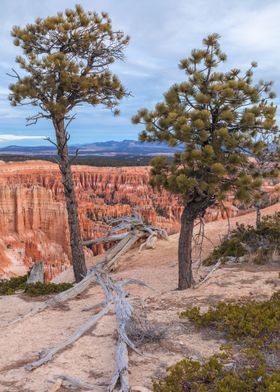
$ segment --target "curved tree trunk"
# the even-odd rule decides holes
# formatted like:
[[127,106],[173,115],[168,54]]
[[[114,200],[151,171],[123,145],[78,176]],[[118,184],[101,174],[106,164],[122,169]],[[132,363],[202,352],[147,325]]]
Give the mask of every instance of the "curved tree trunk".
[[206,209],[215,203],[215,196],[202,196],[202,198],[199,194],[195,201],[189,202],[191,203],[185,205],[181,218],[181,228],[179,240],[178,252],[179,274],[179,278],[178,289],[182,290],[193,287],[192,264],[192,243],[194,224],[196,218],[204,216]]
[[59,166],[61,171],[67,210],[70,236],[70,240],[72,263],[76,282],[81,281],[87,272],[82,244],[80,228],[78,216],[78,209],[74,189],[74,184],[68,152],[68,140],[66,130],[65,132],[64,120],[54,121],[54,123],[56,134],[58,153],[60,160]]
[[181,219],[181,228],[179,240],[178,252],[179,274],[179,280],[178,289],[183,290],[191,287],[193,282],[192,269],[192,242],[194,223],[195,219],[191,213],[189,207],[185,207],[182,214]]

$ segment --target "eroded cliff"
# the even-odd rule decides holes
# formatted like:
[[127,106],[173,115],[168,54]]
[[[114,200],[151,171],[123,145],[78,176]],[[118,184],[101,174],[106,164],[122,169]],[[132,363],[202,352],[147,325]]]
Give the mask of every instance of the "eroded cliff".
[[[44,260],[46,278],[49,279],[65,269],[70,265],[68,237],[67,217],[60,175],[57,165],[42,161],[29,161],[17,163],[12,162],[0,164],[0,276],[6,276],[25,273],[30,267],[34,261]],[[104,217],[115,217],[130,214],[134,208],[149,222],[165,228],[170,234],[179,230],[179,221],[182,209],[176,197],[165,191],[159,192],[154,191],[149,185],[149,167],[100,168],[83,166],[74,166],[75,189],[78,201],[80,221],[84,240],[103,236],[108,228],[104,221]],[[230,200],[225,203],[225,209],[210,209],[206,215],[206,220],[215,220],[237,215],[239,211]],[[93,254],[100,254],[103,250],[103,245],[93,247]]]

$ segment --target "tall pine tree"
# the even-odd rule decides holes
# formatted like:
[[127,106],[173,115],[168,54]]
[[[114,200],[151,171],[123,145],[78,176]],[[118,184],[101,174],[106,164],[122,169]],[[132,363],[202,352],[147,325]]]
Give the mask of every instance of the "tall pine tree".
[[109,16],[105,13],[85,12],[82,6],[78,5],[73,9],[69,9],[64,12],[44,19],[38,18],[33,24],[29,24],[23,28],[15,26],[12,31],[15,45],[21,47],[23,51],[23,56],[17,56],[16,61],[20,68],[26,73],[22,76],[14,70],[13,76],[17,79],[10,87],[11,91],[10,99],[13,106],[29,104],[39,108],[39,112],[28,119],[28,124],[34,124],[40,119],[50,119],[55,130],[56,140],[51,142],[56,146],[60,162],[59,166],[62,176],[68,216],[72,261],[76,282],[80,281],[86,274],[85,256],[83,252],[77,205],[71,168],[71,160],[68,153],[68,144],[70,135],[67,129],[70,123],[74,118],[73,111],[77,106],[84,103],[95,106],[100,104],[115,111],[120,99],[127,95],[118,77],[110,72],[110,65],[117,60],[123,60],[124,56],[123,52],[129,40],[122,31],[114,31]]
[[179,67],[186,73],[186,81],[172,86],[164,95],[164,100],[156,105],[154,110],[141,109],[132,120],[135,124],[143,124],[145,128],[140,135],[142,142],[166,142],[171,146],[183,146],[183,151],[175,154],[171,164],[163,157],[157,157],[152,161],[151,180],[152,185],[158,188],[165,188],[171,192],[180,195],[184,207],[181,219],[181,230],[179,240],[178,260],[179,264],[179,289],[189,288],[193,285],[192,266],[192,239],[195,220],[204,215],[207,208],[225,199],[228,193],[232,192],[237,199],[248,202],[252,199],[262,185],[263,173],[254,171],[254,161],[251,157],[261,157],[265,147],[278,142],[278,132],[275,120],[276,108],[271,101],[274,97],[271,87],[272,82],[259,81],[256,85],[253,81],[253,69],[258,65],[253,61],[249,70],[243,74],[239,69],[231,69],[226,72],[217,68],[226,61],[226,55],[220,50],[219,34],[212,34],[203,40],[203,47],[192,51],[190,57],[181,60]]

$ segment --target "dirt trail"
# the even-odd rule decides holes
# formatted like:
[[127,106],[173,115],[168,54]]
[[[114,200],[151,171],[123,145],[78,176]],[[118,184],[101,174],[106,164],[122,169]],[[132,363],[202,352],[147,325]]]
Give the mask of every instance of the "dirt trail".
[[[278,274],[276,269],[264,267],[224,267],[217,271],[211,279],[198,289],[192,289],[181,292],[176,291],[177,279],[177,247],[178,235],[174,235],[167,241],[160,241],[155,250],[147,250],[140,253],[135,250],[124,256],[119,271],[113,275],[115,279],[130,277],[142,279],[154,290],[132,286],[129,290],[137,313],[146,314],[149,321],[157,329],[163,331],[164,335],[160,341],[155,341],[141,347],[150,357],[130,353],[130,384],[151,388],[151,378],[163,374],[166,367],[174,363],[186,355],[199,359],[208,356],[219,350],[222,341],[212,336],[204,336],[196,331],[191,325],[178,319],[177,312],[189,306],[194,305],[205,307],[222,299],[235,300],[246,298],[267,298],[275,289],[275,281]],[[115,328],[114,315],[109,314],[100,321],[95,328],[83,337],[70,348],[56,355],[53,361],[30,373],[24,370],[24,364],[35,359],[38,353],[71,334],[82,322],[89,318],[94,311],[82,311],[90,306],[94,306],[102,301],[103,297],[101,290],[95,285],[79,298],[68,302],[63,308],[51,309],[8,328],[4,327],[7,322],[27,312],[35,302],[23,299],[17,296],[7,297],[0,297],[0,310],[1,314],[0,325],[0,392],[45,392],[50,390],[51,384],[47,382],[54,374],[64,374],[71,375],[92,383],[108,383],[114,370],[115,340]],[[228,221],[217,221],[206,224],[205,232],[211,242],[205,240],[203,248],[203,257],[207,256],[228,230]],[[254,224],[256,214],[250,213],[230,220],[231,226],[235,226],[236,222],[250,224]],[[280,210],[280,203],[264,210],[264,213],[269,214]],[[67,272],[62,279],[71,279],[71,273]],[[205,274],[206,270],[202,267],[200,274]],[[197,273],[194,278],[198,279]]]

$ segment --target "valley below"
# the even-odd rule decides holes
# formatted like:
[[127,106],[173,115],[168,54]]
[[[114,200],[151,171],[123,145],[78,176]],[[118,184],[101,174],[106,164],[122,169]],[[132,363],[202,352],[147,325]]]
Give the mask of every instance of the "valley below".
[[[70,255],[67,216],[60,173],[57,164],[38,160],[21,162],[0,162],[0,277],[8,277],[26,274],[34,262],[44,260],[45,279],[50,280],[70,266]],[[107,167],[73,166],[76,196],[78,200],[80,224],[84,240],[105,236],[109,229],[104,219],[129,215],[134,211],[141,215],[146,222],[166,229],[169,234],[173,234],[179,231],[182,208],[178,198],[164,190],[160,192],[153,190],[149,184],[149,167]],[[223,207],[210,208],[205,215],[205,221],[214,221],[240,215],[246,212],[242,206],[235,206],[229,196]],[[103,253],[106,247],[111,245],[98,244],[93,246],[91,250],[86,250],[87,258]],[[268,184],[266,188],[272,201],[276,197],[273,191],[273,187]]]

